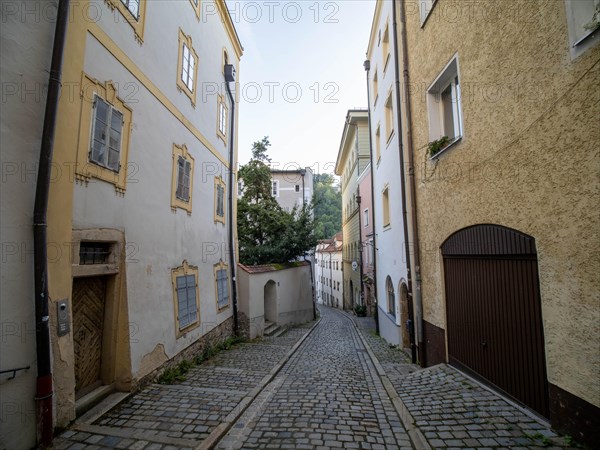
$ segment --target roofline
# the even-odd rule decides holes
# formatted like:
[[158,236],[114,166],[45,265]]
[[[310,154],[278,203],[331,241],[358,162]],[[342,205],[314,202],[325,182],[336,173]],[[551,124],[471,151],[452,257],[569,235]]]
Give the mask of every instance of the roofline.
[[226,4],[225,0],[215,0],[220,14],[226,30],[231,40],[238,59],[241,59],[244,50],[242,45],[238,34]]
[[[363,118],[368,120],[368,109],[366,108],[364,109],[349,109],[347,112],[346,119],[345,121],[337,157],[336,161],[336,165],[334,171],[336,175],[341,176],[341,172],[340,167],[344,147],[347,137],[350,124],[354,121],[359,118]],[[365,114],[363,117],[361,113]]]
[[383,1],[381,0],[376,0],[376,6],[373,17],[372,22],[371,31],[368,45],[366,53],[366,58],[370,60],[369,56],[372,50],[373,43],[375,42],[376,31],[377,29],[376,25],[378,22],[377,20],[381,14],[381,10]]

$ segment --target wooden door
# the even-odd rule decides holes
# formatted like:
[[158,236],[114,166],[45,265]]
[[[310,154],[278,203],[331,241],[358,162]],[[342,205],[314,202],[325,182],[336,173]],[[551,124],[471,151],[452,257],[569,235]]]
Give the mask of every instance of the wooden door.
[[535,244],[533,238],[509,229],[493,225],[481,225],[463,230],[450,237],[442,247],[444,260],[449,363],[473,372],[499,388],[517,400],[546,417],[549,413],[545,365],[544,342]]
[[85,278],[74,278],[73,283],[73,331],[75,363],[76,398],[81,397],[101,384],[102,348],[106,286],[106,277],[87,277]]

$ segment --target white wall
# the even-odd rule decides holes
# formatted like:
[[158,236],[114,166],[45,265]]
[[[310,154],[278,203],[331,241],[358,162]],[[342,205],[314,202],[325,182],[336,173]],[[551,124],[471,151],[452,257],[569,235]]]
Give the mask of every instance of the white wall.
[[[372,142],[375,147],[375,132],[379,123],[381,127],[381,158],[378,163],[375,149],[374,148],[372,166],[373,170],[375,227],[377,254],[377,287],[381,334],[389,343],[397,344],[401,342],[401,324],[405,323],[407,318],[401,317],[398,292],[399,282],[407,280],[407,271],[402,214],[402,202],[400,178],[399,144],[398,138],[399,134],[397,117],[399,109],[393,92],[394,136],[387,142],[387,136],[385,110],[385,101],[389,91],[395,92],[395,64],[393,44],[392,9],[392,2],[381,2],[381,13],[374,25],[377,29],[375,33],[375,39],[367,55],[372,66],[369,75]],[[378,44],[378,29],[384,30],[386,19],[389,27],[390,39],[390,56],[385,73],[382,48]],[[395,318],[388,314],[386,291],[386,280],[389,275],[395,290],[396,314]],[[389,189],[390,227],[383,227],[383,210],[382,193],[386,184]],[[372,89],[372,79],[377,70],[379,98],[374,106],[375,95]]]
[[[33,236],[32,227],[35,192],[46,96],[55,23],[46,17],[56,15],[56,7],[46,2],[32,0],[25,3],[15,2],[2,4],[2,23],[0,27],[0,76],[2,87],[2,96],[0,108],[0,139],[2,175],[0,194],[0,214],[2,251],[0,293],[0,370],[6,370],[30,366],[30,370],[17,372],[15,379],[7,380],[13,374],[1,374],[0,379],[0,448],[15,449],[27,449],[35,446],[36,423],[35,402],[36,366],[33,260]],[[22,15],[25,8],[32,12]]]
[[[135,86],[135,90],[129,90],[127,105],[133,109],[129,156],[127,190],[123,197],[117,196],[111,184],[93,179],[86,185],[76,184],[74,194],[73,228],[115,228],[125,232],[127,251],[126,270],[129,319],[137,332],[131,343],[132,372],[134,377],[146,375],[138,373],[143,357],[153,351],[158,343],[162,344],[169,359],[194,342],[202,335],[232,315],[232,307],[217,313],[213,266],[221,259],[228,263],[226,225],[214,222],[214,176],[219,175],[227,182],[227,169],[183,124],[92,35],[88,33],[84,71],[100,81],[111,80],[118,86]],[[203,17],[200,26],[189,2],[148,2],[147,4],[144,42],[142,46],[133,39],[131,27],[125,23],[113,20],[114,15],[102,1],[97,3],[102,12],[99,23],[128,56],[202,133],[223,158],[227,160],[227,147],[217,136],[217,98],[214,94],[203,99],[203,89],[209,84],[223,86],[222,63],[222,48],[227,46],[230,62],[238,63],[218,13]],[[190,265],[199,266],[200,326],[176,340],[171,270],[181,265],[184,258]],[[181,209],[171,211],[172,153],[173,143],[186,145],[195,162],[192,197],[192,215]],[[176,87],[179,27],[187,34],[191,34],[193,46],[199,57],[196,108],[192,107],[189,98]]]
[[278,325],[283,326],[305,323],[312,320],[314,316],[310,268],[309,264],[302,266],[259,273],[250,273],[242,268],[238,268],[239,290],[239,299],[240,311],[247,315],[250,321],[250,338],[261,336],[264,330],[264,287],[270,281],[274,281],[276,285],[277,301]]

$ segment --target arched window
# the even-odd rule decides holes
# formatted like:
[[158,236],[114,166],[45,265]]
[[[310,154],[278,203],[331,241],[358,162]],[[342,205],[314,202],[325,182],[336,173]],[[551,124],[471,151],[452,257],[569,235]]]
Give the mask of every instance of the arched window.
[[388,313],[394,316],[396,315],[395,304],[395,300],[394,287],[391,278],[388,276],[386,280],[387,302],[388,309]]

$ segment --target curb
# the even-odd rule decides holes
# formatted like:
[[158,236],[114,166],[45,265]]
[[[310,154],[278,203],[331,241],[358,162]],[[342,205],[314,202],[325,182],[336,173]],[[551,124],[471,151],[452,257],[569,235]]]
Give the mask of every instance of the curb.
[[208,450],[213,449],[241,416],[264,388],[272,381],[298,349],[312,333],[321,321],[321,317],[319,317],[309,331],[297,341],[294,345],[288,352],[271,370],[261,381],[258,385],[254,388],[240,401],[229,415],[225,419],[225,421],[218,425],[199,445],[195,447],[195,450]]
[[415,420],[401,399],[398,394],[382,366],[364,337],[360,329],[351,315],[345,311],[341,312],[350,320],[357,332],[359,337],[371,359],[380,378],[385,390],[393,404],[395,409],[398,414],[403,425],[406,430],[415,449],[420,450],[431,450],[432,448],[419,428],[415,424]]

